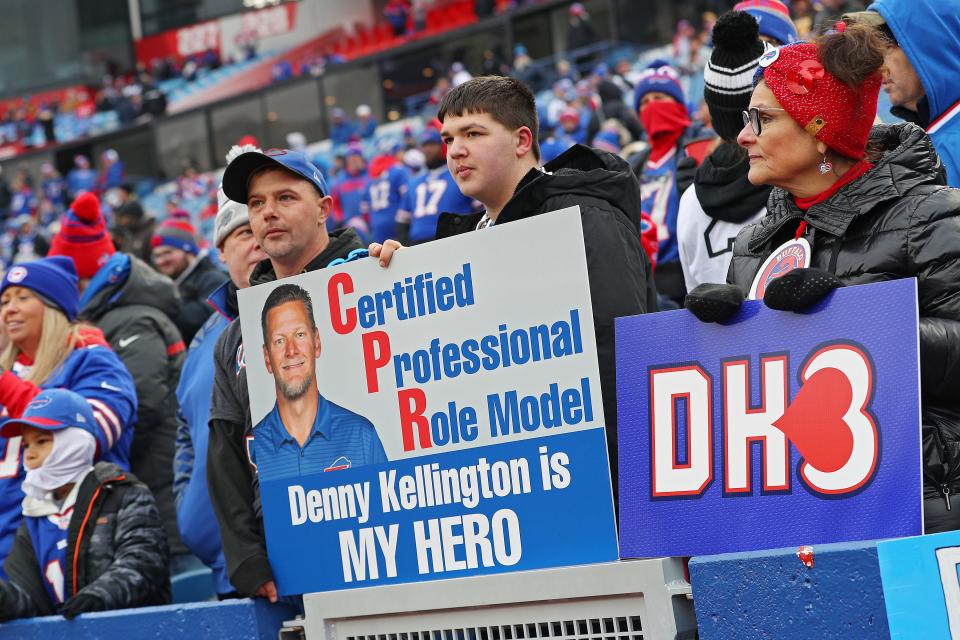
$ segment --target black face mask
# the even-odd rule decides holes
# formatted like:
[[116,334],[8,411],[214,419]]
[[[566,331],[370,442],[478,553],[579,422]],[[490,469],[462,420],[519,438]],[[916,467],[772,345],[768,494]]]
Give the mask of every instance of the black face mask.
[[428,157],[425,164],[428,169],[431,170],[438,168],[445,165],[446,163],[445,159],[441,156],[436,158],[432,158]]

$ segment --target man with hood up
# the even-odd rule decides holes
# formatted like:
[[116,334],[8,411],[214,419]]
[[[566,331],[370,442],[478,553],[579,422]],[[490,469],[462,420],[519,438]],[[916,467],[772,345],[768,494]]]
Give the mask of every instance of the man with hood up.
[[625,104],[623,92],[617,85],[608,80],[601,80],[597,86],[597,92],[601,100],[601,108],[604,120],[612,118],[621,123],[629,132],[633,140],[637,141],[643,139],[643,129],[635,113]]
[[[474,78],[453,90],[440,104],[441,135],[447,146],[447,167],[463,194],[480,202],[486,210],[475,214],[441,214],[437,226],[437,240],[575,206],[580,208],[593,313],[613,492],[618,497],[614,318],[657,311],[657,298],[650,265],[640,243],[640,188],[627,162],[613,154],[576,145],[542,168],[536,135],[538,127],[534,96],[526,86],[512,78],[489,76]],[[371,252],[385,267],[399,244],[392,240],[371,246]]]
[[148,485],[156,498],[173,556],[187,552],[179,537],[172,494],[174,446],[177,429],[176,411],[178,407],[175,393],[186,350],[180,334],[170,317],[178,312],[180,299],[173,282],[134,256],[117,251],[107,233],[97,198],[91,193],[84,193],[73,203],[52,243],[49,256],[69,256],[76,266],[81,294],[79,318],[100,329],[133,378],[137,397],[137,418],[130,454],[130,467],[134,474]]
[[722,140],[696,171],[693,188],[687,189],[681,197],[677,217],[677,232],[680,261],[687,292],[701,284],[725,282],[735,240],[740,229],[764,217],[771,186],[753,185],[746,179],[749,168],[748,156],[735,140],[743,126],[742,111],[748,109],[753,89],[753,74],[766,48],[759,38],[758,22],[748,12],[730,11],[720,16],[713,30],[714,48],[704,74],[705,82],[704,99],[710,111],[713,127]]
[[885,55],[883,88],[887,93],[893,106],[891,114],[921,126],[929,136],[946,169],[947,181],[952,188],[960,187],[960,85],[956,82],[960,69],[960,0],[876,0],[865,11],[845,14],[844,20],[867,24],[880,30],[890,43]]

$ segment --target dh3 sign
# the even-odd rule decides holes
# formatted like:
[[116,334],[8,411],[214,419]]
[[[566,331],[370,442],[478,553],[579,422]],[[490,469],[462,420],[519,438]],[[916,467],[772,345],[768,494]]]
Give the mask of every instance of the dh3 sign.
[[[773,311],[751,300],[728,325],[707,324],[682,311],[619,319],[617,325],[617,361],[620,479],[621,557],[693,555],[919,534],[922,530],[917,316],[914,280],[901,281],[840,289],[806,315]],[[882,309],[882,313],[864,314],[866,309]]]

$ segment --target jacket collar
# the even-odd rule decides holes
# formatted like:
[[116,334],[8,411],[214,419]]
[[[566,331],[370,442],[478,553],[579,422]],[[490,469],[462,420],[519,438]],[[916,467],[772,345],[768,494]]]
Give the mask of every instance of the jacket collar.
[[[329,236],[330,240],[326,248],[305,266],[303,273],[317,270],[326,267],[332,260],[346,256],[352,249],[365,248],[355,230],[348,228],[344,228],[330,232]],[[250,286],[276,281],[277,277],[271,261],[267,259],[256,265],[250,277]]]
[[237,316],[237,289],[231,280],[228,279],[214,290],[207,298],[208,304],[218,313],[229,321],[234,320]]
[[768,214],[761,222],[748,245],[751,251],[758,250],[792,220],[806,219],[810,226],[837,237],[843,236],[856,218],[867,215],[885,202],[899,198],[903,193],[919,184],[934,181],[940,162],[928,137],[917,125],[907,123],[894,125],[878,125],[871,131],[871,142],[880,144],[885,150],[884,154],[867,173],[843,187],[828,199],[811,207],[805,214],[795,204],[792,196],[781,188],[773,188],[768,203]]

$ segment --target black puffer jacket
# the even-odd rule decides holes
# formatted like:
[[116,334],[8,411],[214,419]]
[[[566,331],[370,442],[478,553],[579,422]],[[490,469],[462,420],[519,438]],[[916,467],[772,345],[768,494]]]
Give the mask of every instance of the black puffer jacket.
[[[812,266],[834,272],[844,284],[852,285],[910,277],[918,278],[925,496],[932,500],[960,490],[960,190],[946,188],[941,163],[927,134],[914,124],[875,126],[870,137],[881,142],[887,151],[872,169],[822,203],[811,207],[804,215],[785,191],[775,187],[768,202],[768,216],[739,232],[727,280],[747,292],[761,263],[775,248],[794,235],[802,218],[811,226]],[[958,500],[954,525],[947,528],[960,528],[960,504]]]
[[176,314],[180,300],[173,281],[130,255],[130,273],[125,280],[105,283],[90,299],[81,311],[81,318],[102,330],[111,347],[121,359],[133,378],[137,394],[138,410],[130,456],[131,470],[148,485],[155,495],[174,554],[185,553],[186,549],[179,538],[172,495],[173,459],[177,426],[176,413],[178,408],[176,389],[185,356],[184,343],[171,318]]
[[[619,156],[580,145],[576,145],[540,170],[531,170],[518,186],[512,198],[497,217],[498,225],[574,206],[580,207],[595,330],[611,472],[615,498],[618,493],[617,425],[614,340],[614,318],[657,311],[657,299],[650,264],[640,245],[640,187],[628,164]],[[472,215],[442,214],[438,220],[437,239],[474,230],[483,214]]]
[[[78,593],[90,594],[100,599],[108,609],[167,604],[170,600],[169,557],[166,537],[152,496],[148,488],[129,473],[110,463],[100,462],[82,481],[68,528],[64,585],[64,601]],[[48,595],[26,524],[21,523],[4,567],[10,579],[0,582],[0,616],[5,619],[52,615],[55,608]]]

